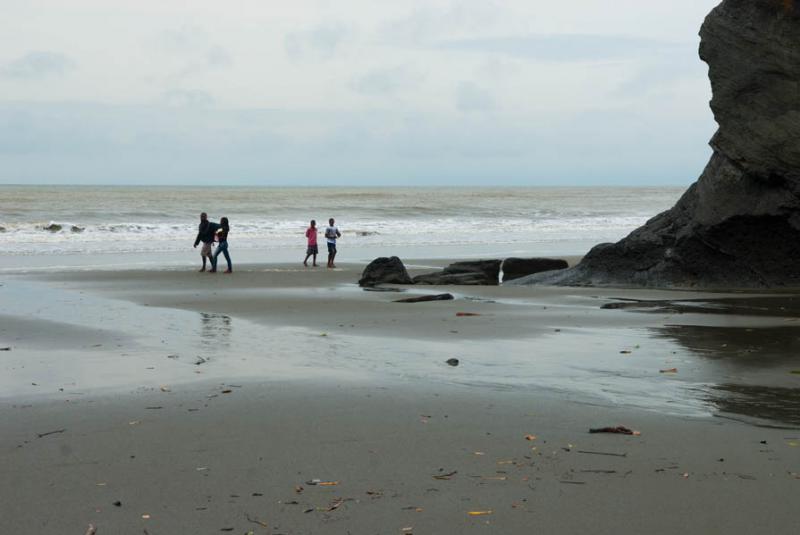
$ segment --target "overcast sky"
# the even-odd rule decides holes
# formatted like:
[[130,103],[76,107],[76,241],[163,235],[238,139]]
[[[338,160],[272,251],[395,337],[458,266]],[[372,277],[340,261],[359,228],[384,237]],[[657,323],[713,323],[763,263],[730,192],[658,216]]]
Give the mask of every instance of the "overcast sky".
[[351,185],[524,185],[605,184],[684,185],[696,180],[711,152],[706,143],[716,128],[708,104],[707,67],[697,58],[698,31],[704,16],[719,0],[572,0],[566,3],[549,0],[227,0],[0,0],[0,183]]

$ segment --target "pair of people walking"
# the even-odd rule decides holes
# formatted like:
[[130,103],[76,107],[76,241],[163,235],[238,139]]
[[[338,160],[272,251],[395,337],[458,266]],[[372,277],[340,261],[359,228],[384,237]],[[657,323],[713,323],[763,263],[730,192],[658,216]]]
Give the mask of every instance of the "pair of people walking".
[[[217,272],[217,260],[219,255],[223,254],[226,260],[228,269],[224,273],[232,273],[232,264],[228,248],[228,243],[227,239],[230,230],[228,218],[223,216],[218,224],[208,220],[208,215],[204,212],[200,216],[200,222],[196,239],[194,245],[195,249],[202,242],[201,252],[202,264],[201,272],[206,272],[207,259],[210,263],[212,268],[208,271],[212,273]],[[215,242],[217,243],[217,249],[212,253],[212,249]]]
[[[328,251],[328,255],[327,268],[335,268],[334,260],[337,253],[336,243],[337,239],[341,237],[341,233],[335,225],[335,219],[329,218],[329,225],[325,231],[325,235]],[[311,220],[310,225],[305,234],[308,240],[306,256],[303,262],[304,266],[308,267],[308,259],[313,256],[312,264],[315,268],[317,265],[316,258],[318,254],[317,233],[316,220]]]

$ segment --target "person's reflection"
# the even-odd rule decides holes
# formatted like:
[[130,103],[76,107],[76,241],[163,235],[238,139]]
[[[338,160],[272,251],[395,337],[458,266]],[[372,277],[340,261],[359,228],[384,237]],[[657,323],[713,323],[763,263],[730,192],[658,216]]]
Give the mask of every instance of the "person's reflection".
[[201,312],[201,333],[200,331],[201,344],[204,348],[210,351],[216,349],[229,347],[232,328],[232,322],[231,317],[223,314]]

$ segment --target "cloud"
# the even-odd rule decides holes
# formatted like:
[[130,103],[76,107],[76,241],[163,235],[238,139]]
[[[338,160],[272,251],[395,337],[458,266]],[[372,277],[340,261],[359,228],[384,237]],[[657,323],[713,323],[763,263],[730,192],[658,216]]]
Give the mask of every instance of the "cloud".
[[0,75],[7,78],[28,79],[40,79],[52,76],[60,76],[65,74],[72,70],[76,67],[75,63],[68,57],[60,53],[44,51],[33,51],[20,58],[10,62],[0,67]]
[[212,40],[205,31],[198,27],[192,26],[184,26],[178,29],[165,30],[157,34],[155,43],[160,53],[166,53],[186,61],[186,66],[180,71],[179,76],[185,76],[204,71],[228,68],[234,64],[233,58],[227,49]]
[[355,33],[352,29],[340,24],[331,24],[329,25],[322,25],[310,30],[295,31],[287,34],[284,39],[284,45],[287,56],[294,61],[308,60],[313,61],[326,61],[332,59],[340,47]]
[[533,35],[508,37],[442,40],[436,43],[435,47],[444,50],[469,53],[485,53],[509,56],[517,58],[559,62],[573,62],[596,61],[631,58],[667,50],[690,46],[686,44],[616,35],[560,34],[558,35]]
[[162,94],[162,100],[165,105],[172,107],[206,108],[214,105],[215,99],[207,92],[199,90],[189,90],[175,89],[167,91]]
[[473,33],[485,30],[498,20],[498,15],[503,11],[503,7],[499,2],[492,0],[461,0],[453,3],[445,9],[426,6],[422,8],[417,8],[408,15],[404,17],[388,21],[382,24],[379,33],[382,39],[395,44],[416,46],[430,42],[452,32],[464,32]]
[[404,67],[397,67],[393,68],[374,69],[352,80],[350,86],[353,91],[366,95],[373,96],[379,96],[392,95],[403,89],[413,87],[419,78],[410,72]]
[[479,87],[473,82],[463,82],[457,87],[456,100],[457,109],[464,112],[488,111],[496,107],[494,99],[488,91]]

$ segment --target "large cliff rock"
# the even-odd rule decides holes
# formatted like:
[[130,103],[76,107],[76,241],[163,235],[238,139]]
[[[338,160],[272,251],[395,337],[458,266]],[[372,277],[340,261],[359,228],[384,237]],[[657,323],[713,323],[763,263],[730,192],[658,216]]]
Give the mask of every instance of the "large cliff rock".
[[720,128],[710,143],[715,152],[699,180],[693,184],[672,209],[658,215],[618,243],[597,245],[575,268],[518,279],[511,284],[622,285],[656,287],[737,288],[800,287],[800,0],[725,0],[707,16],[701,30],[700,57],[708,64],[713,96],[711,107]]

